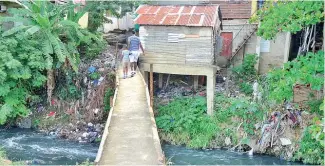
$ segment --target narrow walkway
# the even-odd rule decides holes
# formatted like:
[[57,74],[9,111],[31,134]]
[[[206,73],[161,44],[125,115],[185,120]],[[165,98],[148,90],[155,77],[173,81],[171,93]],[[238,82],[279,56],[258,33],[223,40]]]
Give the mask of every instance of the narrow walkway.
[[[108,131],[108,136],[104,146],[102,155],[99,164],[102,165],[157,165],[158,163],[158,156],[155,149],[152,128],[152,123],[148,109],[148,104],[147,104],[145,87],[142,78],[138,73],[134,77],[125,79],[120,79],[119,90],[117,96],[116,103]],[[120,76],[122,76],[122,72],[120,70]]]

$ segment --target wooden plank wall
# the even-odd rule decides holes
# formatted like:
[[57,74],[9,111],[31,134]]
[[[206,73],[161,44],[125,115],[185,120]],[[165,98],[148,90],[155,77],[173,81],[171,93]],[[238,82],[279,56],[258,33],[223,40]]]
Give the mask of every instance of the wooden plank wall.
[[195,27],[173,26],[140,26],[140,38],[145,48],[145,56],[141,57],[142,62],[147,63],[156,63],[179,64],[192,64],[205,65],[214,63],[213,48],[213,43],[212,28],[208,27]]

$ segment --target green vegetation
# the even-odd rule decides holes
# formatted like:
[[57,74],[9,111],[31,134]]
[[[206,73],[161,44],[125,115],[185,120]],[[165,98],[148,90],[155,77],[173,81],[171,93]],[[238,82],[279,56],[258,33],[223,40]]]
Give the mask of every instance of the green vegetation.
[[5,152],[1,147],[0,149],[0,165],[11,165],[15,166],[15,165],[19,166],[20,165],[24,165],[25,163],[21,161],[19,161],[13,162],[7,159],[7,156]]
[[[95,57],[106,47],[106,43],[100,33],[88,31],[88,29],[83,29],[79,26],[78,21],[85,12],[89,12],[94,7],[101,2],[94,2],[81,9],[79,5],[70,3],[63,5],[59,5],[46,1],[22,1],[22,8],[8,8],[9,15],[0,17],[0,25],[4,23],[16,22],[14,27],[0,30],[0,97],[0,124],[4,124],[9,120],[22,116],[26,116],[30,111],[29,107],[43,101],[40,96],[43,98],[47,95],[49,103],[54,92],[61,100],[74,99],[81,97],[80,87],[76,84],[76,79],[78,75],[78,65],[82,59],[91,59]],[[80,9],[78,12],[74,12],[76,7]],[[114,12],[114,8],[109,8]],[[113,2],[104,2],[109,3],[113,4]],[[45,89],[46,85],[47,91]]]
[[[263,123],[271,112],[278,110],[279,105],[283,105],[284,100],[292,101],[293,95],[293,86],[297,84],[308,85],[314,90],[320,90],[324,84],[324,67],[323,50],[316,53],[309,53],[305,56],[300,56],[295,60],[284,64],[284,68],[275,68],[264,76],[258,76],[254,66],[256,59],[256,55],[246,55],[243,64],[233,69],[236,82],[244,94],[251,86],[250,82],[258,78],[263,91],[263,103],[259,103],[253,102],[251,96],[245,97],[228,97],[223,94],[216,94],[214,115],[210,117],[206,114],[206,107],[205,98],[199,97],[185,97],[175,99],[166,105],[158,105],[156,119],[157,125],[160,130],[160,135],[163,140],[179,145],[182,144],[194,148],[205,148],[231,146],[237,145],[238,143],[247,144],[252,139],[261,138],[260,130],[257,130],[255,125]],[[324,133],[322,132],[324,129],[323,123],[316,117],[323,117],[324,101],[311,98],[305,103],[308,107],[307,111],[315,118],[312,125],[307,126],[303,135],[299,143],[299,147],[295,152],[293,160],[301,160],[305,163],[312,164],[324,164],[323,160],[324,154]],[[225,138],[229,138],[229,144],[225,143]],[[275,100],[280,104],[275,106]]]
[[8,118],[13,118],[19,116],[24,116],[29,113],[29,109],[26,107],[27,101],[32,99],[35,94],[31,91],[39,89],[46,81],[46,72],[43,71],[51,67],[47,59],[48,57],[44,56],[42,51],[39,47],[39,42],[34,39],[26,38],[22,32],[16,34],[9,37],[2,37],[0,40],[0,48],[1,52],[0,61],[0,110],[0,125],[6,122]]
[[[104,16],[105,13],[119,18],[122,17],[128,12],[132,11],[133,7],[135,9],[142,3],[146,3],[142,0],[137,0],[139,1],[91,1],[87,2],[87,5],[89,9],[89,26],[88,28],[91,32],[95,32],[101,26],[103,22],[108,22],[106,23],[113,22]],[[118,12],[120,8],[121,6],[121,11],[120,13]]]
[[107,44],[106,40],[104,40],[100,33],[96,33],[96,37],[95,37],[88,41],[81,42],[79,46],[78,45],[78,49],[81,55],[81,58],[89,59],[93,59],[97,57],[105,48]]
[[267,81],[262,84],[266,85],[264,89],[266,90],[265,94],[268,95],[268,99],[277,101],[282,102],[285,100],[292,100],[293,96],[293,86],[297,84],[310,85],[312,90],[319,90],[323,87],[324,83],[324,57],[323,59],[324,51],[320,51],[316,53],[309,53],[305,56],[301,56],[297,57],[294,61],[288,62],[284,64],[284,68],[275,69],[268,73],[266,80]]
[[256,16],[251,18],[252,22],[260,21],[260,26],[258,30],[257,34],[265,39],[269,40],[274,38],[278,32],[288,32],[295,33],[311,25],[313,25],[322,21],[324,17],[324,1],[304,1],[300,0],[298,1],[294,1],[280,0],[275,4],[271,1],[266,2],[262,9],[258,11]]
[[113,90],[110,88],[108,88],[105,93],[104,100],[104,110],[107,112],[109,112],[111,107],[110,99],[114,94],[114,90]]
[[315,117],[312,125],[305,129],[303,137],[300,142],[299,146],[299,150],[296,153],[294,159],[299,160],[301,160],[305,163],[318,164],[324,165],[324,131],[323,133],[324,128],[323,123],[324,125],[324,119],[323,117],[322,122],[319,118]]
[[239,86],[241,91],[247,95],[249,95],[253,93],[252,83],[257,77],[257,72],[254,66],[255,66],[256,62],[257,62],[257,58],[256,54],[246,54],[245,56],[242,64],[233,68],[232,69],[233,74],[236,82]]
[[[175,144],[184,144],[193,148],[206,148],[210,147],[213,141],[219,141],[223,144],[225,137],[230,137],[233,142],[238,142],[239,136],[236,131],[239,124],[242,123],[241,127],[246,135],[252,135],[255,133],[254,128],[255,130],[254,124],[263,119],[264,110],[255,103],[251,103],[248,98],[243,98],[239,99],[235,98],[228,98],[222,94],[217,94],[215,106],[216,108],[214,116],[211,117],[205,114],[206,110],[206,101],[204,97],[184,98],[178,98],[166,105],[158,107],[158,115],[156,119],[157,125],[162,131],[163,138]],[[234,117],[238,121],[233,121]]]
[[209,144],[218,130],[217,124],[216,126],[212,118],[205,114],[206,108],[206,102],[205,98],[201,97],[197,97],[195,98],[182,98],[176,99],[169,104],[165,106],[160,106],[158,109],[159,114],[156,120],[158,126],[162,131],[167,133],[167,138],[168,136],[170,141],[176,144],[185,144],[190,147],[197,148],[204,148],[209,147]]
[[89,75],[90,79],[95,80],[100,78],[100,73],[96,72],[94,72]]
[[93,166],[94,164],[94,163],[89,161],[89,159],[87,159],[87,160],[79,164],[80,163],[76,163],[76,165],[85,166]]

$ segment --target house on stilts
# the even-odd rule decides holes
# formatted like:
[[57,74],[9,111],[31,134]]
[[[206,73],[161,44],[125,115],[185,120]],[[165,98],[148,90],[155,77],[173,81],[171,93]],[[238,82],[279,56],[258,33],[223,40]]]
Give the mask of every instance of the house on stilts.
[[[215,74],[219,68],[216,64],[216,56],[218,56],[218,47],[219,45],[217,39],[222,29],[221,17],[220,12],[219,5],[201,5],[197,6],[189,5],[173,5],[169,6],[151,5],[142,5],[137,10],[138,17],[137,17],[134,22],[140,25],[139,36],[145,51],[145,56],[140,56],[140,62],[139,67],[145,78],[145,80],[148,80],[148,72],[150,72],[150,64],[154,73],[165,74],[192,75],[194,78],[194,87],[197,87],[198,83],[198,76],[207,76],[207,112],[209,115],[213,115],[215,84]],[[162,82],[162,77],[159,77],[159,82]]]

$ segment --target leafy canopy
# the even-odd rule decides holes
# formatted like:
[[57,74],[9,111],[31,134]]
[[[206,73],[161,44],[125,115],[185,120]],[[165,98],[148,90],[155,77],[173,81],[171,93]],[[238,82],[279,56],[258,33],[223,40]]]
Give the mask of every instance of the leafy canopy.
[[269,1],[265,2],[264,7],[257,12],[257,15],[252,17],[251,22],[260,21],[260,26],[258,30],[257,34],[265,39],[269,40],[274,38],[278,32],[288,32],[295,33],[299,31],[308,26],[316,24],[322,21],[324,17],[324,1],[301,1],[303,0],[293,1],[282,0],[275,3]]
[[46,77],[43,71],[50,68],[52,64],[44,63],[48,57],[44,56],[43,52],[39,46],[39,42],[36,40],[28,38],[25,36],[24,32],[19,32],[12,36],[8,37],[0,37],[0,124],[4,124],[9,118],[13,118],[19,116],[24,116],[28,114],[29,110],[26,106],[27,102],[26,101],[33,97],[32,91],[36,89],[41,87],[46,81]]
[[[5,31],[0,30],[0,124],[4,124],[9,120],[20,116],[24,116],[28,114],[29,110],[27,106],[36,95],[35,93],[39,91],[43,86],[47,80],[54,80],[47,82],[48,90],[55,85],[53,69],[61,70],[72,67],[75,72],[78,72],[79,54],[78,46],[82,43],[87,45],[93,42],[94,50],[96,45],[100,41],[97,34],[90,33],[87,29],[81,29],[77,22],[81,16],[86,11],[82,10],[79,13],[74,11],[76,5],[69,3],[65,5],[60,5],[54,4],[48,1],[22,1],[22,8],[10,8],[8,11],[9,15],[4,17],[0,17],[0,23],[15,22],[15,26]],[[74,87],[69,87],[69,93],[77,96],[78,93]],[[48,97],[52,95],[52,91],[48,91]],[[99,48],[95,50],[99,52]]]

